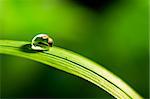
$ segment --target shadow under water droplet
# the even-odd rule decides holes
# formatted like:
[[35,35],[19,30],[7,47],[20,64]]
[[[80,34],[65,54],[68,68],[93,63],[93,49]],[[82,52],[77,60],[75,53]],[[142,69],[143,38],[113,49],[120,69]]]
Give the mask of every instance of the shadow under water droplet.
[[31,48],[31,44],[26,44],[20,47],[20,49],[21,51],[29,53],[34,53],[41,52],[43,51],[34,50]]

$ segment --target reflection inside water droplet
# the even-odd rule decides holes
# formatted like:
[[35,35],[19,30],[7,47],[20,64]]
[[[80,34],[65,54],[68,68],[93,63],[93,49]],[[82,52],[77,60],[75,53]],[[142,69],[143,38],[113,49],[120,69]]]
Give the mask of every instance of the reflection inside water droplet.
[[50,46],[51,48],[53,43],[52,37],[51,39],[47,34],[40,34],[36,35],[32,40],[31,47],[33,50],[45,51],[43,50],[49,50]]

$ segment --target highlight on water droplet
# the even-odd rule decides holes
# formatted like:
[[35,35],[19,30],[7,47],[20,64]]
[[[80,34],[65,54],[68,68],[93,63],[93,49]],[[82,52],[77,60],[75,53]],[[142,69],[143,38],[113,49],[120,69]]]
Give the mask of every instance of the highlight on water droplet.
[[31,44],[31,48],[34,50],[44,51],[49,50],[50,46],[51,48],[53,44],[53,39],[46,34],[39,34],[35,36],[32,40]]

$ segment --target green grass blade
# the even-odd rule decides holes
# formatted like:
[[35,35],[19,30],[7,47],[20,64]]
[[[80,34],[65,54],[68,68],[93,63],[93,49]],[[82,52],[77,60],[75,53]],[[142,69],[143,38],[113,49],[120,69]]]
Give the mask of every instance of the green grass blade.
[[35,53],[23,51],[23,50],[27,50],[24,48],[25,49],[21,49],[23,45],[30,44],[30,42],[17,41],[7,40],[0,40],[0,53],[3,54],[15,55],[16,56],[22,57],[33,60],[39,62],[43,63],[56,68],[60,70],[62,70],[71,74],[73,74],[91,82],[103,89],[109,93],[113,96],[117,98],[126,99],[132,99],[130,98],[137,99],[141,99],[143,98],[128,85],[118,77],[109,71],[104,68],[100,65],[80,55],[70,51],[60,48],[55,46],[51,48],[50,49],[49,51],[39,52],[35,52]]

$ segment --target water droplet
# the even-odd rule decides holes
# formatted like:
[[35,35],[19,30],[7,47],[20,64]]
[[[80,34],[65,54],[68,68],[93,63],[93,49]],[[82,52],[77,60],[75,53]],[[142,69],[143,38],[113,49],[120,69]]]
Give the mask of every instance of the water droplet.
[[33,50],[37,50],[42,51],[49,50],[50,47],[52,47],[53,41],[52,37],[51,39],[47,34],[39,34],[35,36],[32,40],[31,47]]

